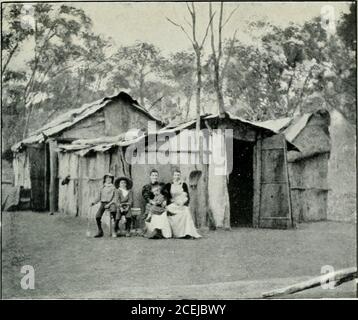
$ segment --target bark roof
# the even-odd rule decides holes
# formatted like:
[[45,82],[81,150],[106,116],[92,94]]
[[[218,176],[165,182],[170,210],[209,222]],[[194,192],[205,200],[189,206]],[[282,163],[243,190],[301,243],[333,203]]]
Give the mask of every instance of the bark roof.
[[70,128],[82,120],[92,115],[102,109],[111,102],[120,99],[133,108],[145,114],[150,119],[158,122],[162,124],[162,121],[152,115],[143,107],[139,105],[139,103],[126,93],[122,91],[118,93],[118,94],[100,99],[91,103],[85,104],[78,108],[72,109],[62,114],[39,129],[32,133],[28,137],[12,146],[12,151],[16,152],[20,149],[22,145],[41,143],[48,137],[54,136]]

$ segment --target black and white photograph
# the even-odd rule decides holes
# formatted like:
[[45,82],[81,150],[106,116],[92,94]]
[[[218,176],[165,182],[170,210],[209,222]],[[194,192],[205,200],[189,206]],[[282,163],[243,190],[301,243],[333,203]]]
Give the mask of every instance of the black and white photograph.
[[[118,1],[1,1],[1,300],[137,300],[186,300],[189,304],[177,311],[184,315],[225,315],[224,300],[246,300],[357,299],[357,199],[356,195],[357,69],[357,2],[340,1],[300,2],[185,2],[163,1],[130,2]],[[160,318],[175,311],[159,307],[147,308],[139,304],[130,314],[141,316],[152,313]],[[213,304],[189,305],[194,300],[218,300]]]

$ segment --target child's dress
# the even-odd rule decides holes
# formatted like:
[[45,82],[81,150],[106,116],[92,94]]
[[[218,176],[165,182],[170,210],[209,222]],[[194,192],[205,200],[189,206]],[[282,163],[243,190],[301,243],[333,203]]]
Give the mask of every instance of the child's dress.
[[118,192],[118,198],[117,205],[118,209],[116,219],[120,220],[123,217],[125,217],[126,230],[128,231],[132,228],[133,222],[133,218],[131,214],[131,210],[133,203],[133,191],[131,190],[124,190],[120,188],[119,188],[117,192]]
[[149,204],[148,207],[148,216],[146,220],[149,223],[153,214],[160,215],[164,212],[165,212],[165,208],[166,202],[165,198],[163,195],[159,194],[152,199],[152,202],[154,202],[154,204]]
[[159,230],[164,238],[171,238],[172,234],[170,226],[168,221],[167,214],[165,208],[166,201],[164,196],[162,194],[155,196],[153,200],[155,204],[150,205],[148,210],[149,212],[146,222],[147,232],[148,238],[153,238],[157,235]]

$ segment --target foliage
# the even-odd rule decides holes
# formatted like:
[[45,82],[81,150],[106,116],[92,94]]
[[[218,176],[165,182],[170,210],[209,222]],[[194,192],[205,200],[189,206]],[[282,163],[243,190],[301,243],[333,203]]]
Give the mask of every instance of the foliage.
[[247,46],[237,41],[235,47],[235,54],[227,75],[226,95],[229,101],[229,105],[232,109],[241,104],[241,108],[236,107],[236,113],[255,120],[264,120],[291,115],[295,113],[309,112],[319,108],[337,108],[353,123],[355,123],[355,99],[356,77],[355,51],[345,44],[345,40],[338,35],[330,34],[322,27],[320,17],[306,23],[302,26],[292,25],[283,29],[261,22],[258,27],[270,30],[261,37],[259,45],[255,46]]
[[357,38],[357,18],[356,14],[357,10],[357,6],[356,2],[352,2],[350,6],[350,12],[347,14],[343,14],[339,25],[337,29],[337,32],[339,36],[350,49],[355,50]]
[[[238,39],[217,39],[218,46],[206,57],[201,50],[195,51],[201,43],[191,51],[183,50],[164,56],[160,49],[150,43],[138,42],[129,46],[114,47],[112,40],[92,32],[92,23],[85,11],[66,4],[35,3],[31,4],[10,3],[3,6],[2,52],[2,108],[3,150],[64,111],[115,93],[119,90],[126,90],[143,106],[166,122],[187,120],[193,117],[192,111],[198,96],[197,78],[200,69],[201,112],[218,112],[207,107],[217,105],[218,93],[222,92],[225,109],[248,119],[265,120],[311,111],[320,108],[337,108],[352,124],[356,123],[356,3],[351,3],[350,12],[341,16],[334,34],[330,33],[322,26],[320,16],[301,25],[290,24],[284,29],[264,20],[249,22],[248,29],[253,40],[251,44],[244,43]],[[203,42],[217,18],[212,14]],[[188,6],[189,14],[195,13],[193,7]],[[211,33],[212,45],[214,40],[212,29]],[[200,66],[198,70],[198,51]],[[176,27],[181,26],[171,21]]]
[[[194,53],[190,53],[185,51],[181,51],[171,55],[169,60],[165,66],[164,76],[170,83],[179,97],[179,101],[177,105],[180,110],[178,110],[180,119],[186,121],[189,116],[191,102],[193,97],[195,93],[195,86],[193,85],[195,82],[195,57]],[[180,101],[181,96],[185,101],[183,105]]]
[[113,88],[120,89],[130,89],[130,93],[134,96],[139,97],[140,104],[144,106],[146,97],[150,92],[150,88],[147,83],[148,80],[151,76],[155,78],[157,74],[159,74],[161,70],[161,64],[163,63],[164,59],[161,54],[159,49],[151,44],[138,42],[131,46],[121,46],[112,58],[113,69],[113,73],[109,83]]
[[[38,3],[34,5],[26,5],[8,4],[4,6],[4,14],[6,23],[3,29],[3,68],[2,72],[3,88],[3,96],[2,105],[4,134],[9,136],[8,144],[10,145],[28,134],[31,129],[35,129],[58,113],[66,109],[75,107],[89,101],[98,95],[96,84],[101,76],[101,71],[99,67],[103,62],[105,49],[108,45],[107,41],[101,37],[91,32],[91,21],[86,15],[84,11],[67,5],[55,5]],[[24,54],[26,46],[32,46],[34,50],[26,50],[33,54],[24,58],[25,63],[21,62],[20,67],[16,65],[16,56]]]

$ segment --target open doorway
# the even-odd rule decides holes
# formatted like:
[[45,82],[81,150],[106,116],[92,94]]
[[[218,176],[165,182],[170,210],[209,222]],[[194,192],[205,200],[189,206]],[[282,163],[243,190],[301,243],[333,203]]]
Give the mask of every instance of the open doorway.
[[252,227],[253,213],[253,151],[254,143],[234,139],[233,144],[233,168],[231,173],[229,176],[229,181],[228,188],[230,203],[230,219],[231,227]]
[[48,159],[49,155],[48,147],[46,143],[38,145],[28,146],[27,148],[30,164],[31,193],[31,206],[32,210],[37,211],[47,211],[49,207],[48,205],[49,191],[49,176],[50,172]]

